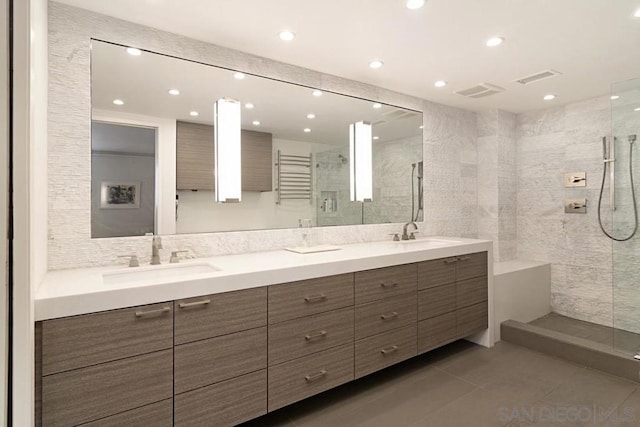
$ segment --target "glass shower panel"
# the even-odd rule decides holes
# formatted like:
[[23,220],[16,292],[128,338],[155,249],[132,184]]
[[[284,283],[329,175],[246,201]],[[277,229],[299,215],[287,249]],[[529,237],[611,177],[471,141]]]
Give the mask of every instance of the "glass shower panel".
[[637,227],[640,190],[640,142],[637,138],[640,134],[640,78],[613,84],[611,92],[611,122],[612,134],[615,147],[615,208],[612,213],[612,230],[615,237],[622,239],[630,237],[627,241],[613,241],[613,306],[614,346],[617,350],[633,356],[640,354],[640,230],[633,234]]

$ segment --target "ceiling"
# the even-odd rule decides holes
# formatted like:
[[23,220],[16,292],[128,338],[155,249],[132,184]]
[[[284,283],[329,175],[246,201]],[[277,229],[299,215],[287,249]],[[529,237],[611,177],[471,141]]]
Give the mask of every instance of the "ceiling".
[[[253,54],[371,84],[445,104],[475,110],[498,108],[514,112],[533,110],[608,94],[612,83],[640,76],[640,18],[634,18],[634,11],[640,8],[640,0],[428,0],[423,9],[407,10],[404,0],[180,0],[63,0],[68,4]],[[453,93],[484,82],[504,87],[504,92],[481,99],[472,99]],[[560,76],[523,86],[514,80],[551,68],[560,72]],[[284,28],[297,33],[294,41],[282,42],[277,35]],[[485,46],[486,38],[500,36],[506,39],[502,45],[492,48]],[[376,70],[370,69],[368,63],[374,59],[384,60],[384,66]],[[437,79],[449,82],[444,88],[435,88],[433,84]],[[557,95],[554,101],[544,101],[541,97],[550,93]]]

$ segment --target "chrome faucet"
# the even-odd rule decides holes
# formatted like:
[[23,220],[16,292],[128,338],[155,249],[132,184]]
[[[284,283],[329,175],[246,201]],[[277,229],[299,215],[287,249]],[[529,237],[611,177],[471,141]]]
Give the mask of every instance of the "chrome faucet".
[[158,265],[162,263],[160,261],[159,250],[163,248],[162,245],[161,237],[159,236],[153,236],[152,243],[152,253],[150,265]]
[[[406,240],[415,239],[415,237],[414,233],[417,232],[418,228],[415,222],[411,221],[407,223],[406,223],[403,228],[403,233],[401,238],[402,240]],[[412,235],[408,235],[407,230],[407,229],[409,225],[413,225],[413,230],[415,231],[410,234]]]

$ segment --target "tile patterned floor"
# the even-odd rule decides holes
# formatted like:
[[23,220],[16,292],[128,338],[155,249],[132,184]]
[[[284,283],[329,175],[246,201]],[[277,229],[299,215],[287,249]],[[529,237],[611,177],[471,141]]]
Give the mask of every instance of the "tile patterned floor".
[[634,355],[640,353],[640,335],[630,332],[575,319],[554,313],[551,313],[529,323],[543,328],[567,334],[610,346],[621,352]]
[[368,426],[428,427],[539,426],[640,426],[640,384],[629,381],[580,366],[505,342],[499,342],[490,350],[462,340],[388,369],[282,409],[246,424],[245,426],[325,427]]

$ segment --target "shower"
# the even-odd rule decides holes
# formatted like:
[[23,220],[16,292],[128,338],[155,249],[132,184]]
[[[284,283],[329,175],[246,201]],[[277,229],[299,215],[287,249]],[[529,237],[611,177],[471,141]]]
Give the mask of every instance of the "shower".
[[[423,212],[423,162],[421,161],[417,163],[412,163],[411,186],[411,195],[412,205],[411,222],[418,221],[419,215],[422,210]],[[417,174],[417,178],[418,206],[416,211],[415,207],[415,181],[414,176],[416,171],[416,165],[418,168]]]
[[611,210],[616,210],[615,199],[615,148],[617,137],[610,139],[608,145],[606,136],[602,138],[603,156],[603,160],[604,166],[599,196],[598,203],[598,223],[603,233],[612,240],[621,242],[630,240],[636,233],[638,229],[638,210],[634,186],[633,167],[633,162],[632,158],[633,152],[633,146],[636,140],[636,134],[628,135],[629,151],[629,156],[628,165],[632,199],[634,216],[634,227],[632,232],[627,236],[618,238],[606,231],[602,223],[601,215],[602,201],[607,172],[608,168],[610,175],[610,206]]

